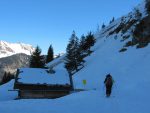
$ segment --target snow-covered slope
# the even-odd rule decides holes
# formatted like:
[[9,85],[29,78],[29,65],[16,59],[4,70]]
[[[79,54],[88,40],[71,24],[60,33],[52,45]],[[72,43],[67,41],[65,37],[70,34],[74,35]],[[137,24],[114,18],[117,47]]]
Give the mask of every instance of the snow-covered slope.
[[[139,77],[144,79],[146,78],[147,80],[148,75],[144,75],[147,77],[143,77],[142,73],[146,74],[145,73],[145,72],[149,73],[148,70],[149,65],[150,67],[150,62],[147,62],[150,57],[150,46],[144,47],[146,48],[137,49],[136,45],[131,47],[126,47],[127,51],[123,52],[118,52],[121,50],[120,49],[124,48],[127,42],[133,38],[133,34],[130,32],[135,29],[135,25],[139,23],[140,21],[141,20],[147,16],[147,14],[145,10],[145,2],[143,2],[137,7],[136,7],[140,12],[142,14],[141,18],[137,18],[135,10],[134,10],[127,15],[123,16],[124,20],[123,22],[121,18],[117,20],[105,28],[101,30],[97,36],[97,42],[93,48],[94,53],[90,56],[86,58],[85,68],[83,68],[80,72],[75,74],[74,77],[75,86],[79,88],[79,86],[83,88],[82,80],[86,79],[87,81],[87,85],[83,87],[85,88],[99,88],[103,85],[103,81],[106,75],[110,73],[115,77],[113,78],[124,80],[120,82],[123,83],[130,83],[129,80],[133,81],[134,78]],[[120,23],[128,24],[128,22],[134,20],[134,19],[138,20],[130,27],[125,31],[127,32],[123,32],[124,27],[120,28],[119,32],[117,34],[115,31],[120,25]],[[130,36],[126,39],[123,39],[124,35],[125,37],[126,35]],[[120,80],[116,80],[116,85],[118,81]]]
[[29,67],[30,56],[26,55],[27,54],[19,53],[21,54],[16,54],[14,55],[2,58],[0,58],[0,83],[3,77],[5,72],[9,73],[7,72],[9,72],[13,74],[16,72],[17,68],[25,67]]
[[[145,4],[144,2],[137,7],[143,15],[140,18],[135,17],[135,10],[127,15],[123,17],[123,22],[122,18],[118,19],[100,32],[96,34],[97,41],[94,47],[92,48],[94,52],[89,56],[85,59],[86,63],[84,68],[73,76],[73,79],[75,88],[82,88],[87,89],[87,91],[76,93],[71,94],[68,96],[53,100],[10,100],[15,98],[14,94],[12,94],[12,99],[8,99],[7,96],[11,97],[5,90],[13,88],[10,84],[14,84],[12,82],[8,83],[5,87],[0,88],[0,93],[0,97],[6,98],[6,101],[2,102],[0,104],[0,110],[6,113],[10,113],[13,111],[17,113],[32,113],[34,112],[39,113],[44,112],[42,113],[47,113],[51,112],[56,113],[93,113],[91,112],[98,113],[150,113],[149,105],[150,97],[149,99],[150,91],[150,73],[149,69],[150,65],[149,58],[150,60],[150,44],[143,48],[137,49],[137,45],[133,46],[126,47],[127,51],[123,52],[119,52],[120,49],[124,47],[124,46],[128,41],[132,40],[133,36],[131,31],[134,30],[136,24],[138,24],[141,20],[147,16],[145,9]],[[105,88],[103,83],[106,74],[111,73],[115,81],[112,91],[112,94],[109,99],[105,97]],[[132,23],[132,25],[127,27],[119,27],[122,22],[126,25],[131,21],[136,18],[136,22]],[[84,79],[88,82],[84,86],[82,82]],[[129,34],[129,37],[124,39],[123,37]],[[59,67],[63,68],[63,62]],[[125,28],[129,28],[126,31]]]
[[19,53],[23,53],[28,55],[32,55],[31,54],[34,50],[34,49],[31,45],[22,43],[11,43],[4,41],[0,41],[0,58],[9,56]]

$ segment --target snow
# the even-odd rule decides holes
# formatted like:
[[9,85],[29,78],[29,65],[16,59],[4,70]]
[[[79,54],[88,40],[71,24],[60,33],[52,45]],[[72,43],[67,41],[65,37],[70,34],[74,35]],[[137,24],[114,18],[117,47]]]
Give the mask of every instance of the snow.
[[[99,113],[142,113],[149,113],[149,99],[146,99],[148,98],[143,96],[148,95],[148,94],[139,92],[131,91],[133,90],[128,90],[128,92],[122,92],[122,95],[118,96],[113,96],[109,98],[107,98],[103,95],[101,95],[101,91],[99,90],[92,90],[90,91],[86,91],[72,94],[68,96],[57,99],[52,100],[50,99],[45,99],[41,100],[39,99],[31,100],[33,99],[27,100],[14,100],[2,102],[0,102],[0,109],[2,113],[13,113],[11,112],[20,113],[34,113],[32,112],[38,113],[42,113],[40,112],[47,113],[51,112],[55,113],[59,113],[61,112],[68,113],[92,113],[90,112]],[[134,92],[139,94],[134,95]],[[141,95],[142,93],[142,97],[141,99]],[[144,100],[144,105],[143,103]]]
[[[8,92],[8,89],[12,89],[13,81],[1,87],[0,88],[0,94],[0,108],[1,112],[10,113],[14,112],[19,113],[32,113],[34,112],[39,113],[43,112],[44,113],[50,113],[48,112],[58,113],[62,112],[67,113],[92,113],[90,112],[99,113],[150,113],[149,105],[150,97],[149,99],[150,91],[150,73],[149,69],[150,65],[149,61],[150,55],[150,46],[142,49],[137,49],[133,47],[128,48],[128,51],[123,53],[119,53],[118,50],[124,44],[117,40],[111,38],[106,39],[108,40],[104,39],[99,40],[93,49],[95,52],[90,56],[86,58],[85,68],[75,75],[74,78],[75,88],[84,88],[88,90],[77,93],[73,93],[67,96],[57,99],[42,99],[44,100],[39,99],[31,100],[33,99],[26,100],[20,99],[22,100],[13,100],[17,97],[16,92]],[[112,94],[110,98],[105,98],[105,90],[103,82],[106,74],[111,73],[115,81],[115,83],[113,87]],[[82,82],[83,78],[87,80],[87,85],[83,86]],[[59,64],[56,70],[59,69],[63,69],[63,65]],[[101,46],[98,45],[101,44]]]
[[52,61],[47,64],[47,67],[52,68],[58,65],[64,61],[66,54],[65,54],[61,56],[57,58],[56,58]]
[[[17,97],[17,92],[12,92],[7,90],[12,90],[13,89],[14,81],[15,80],[11,80],[10,82],[5,84],[1,86],[0,87],[0,104],[4,102],[9,101],[11,101]],[[0,106],[1,106],[2,105],[0,105]]]
[[46,83],[47,84],[61,84],[65,85],[66,84],[70,84],[69,77],[68,73],[67,72],[64,68],[61,68],[63,64],[62,64],[59,66],[55,67],[54,71],[55,69],[57,70],[56,73],[52,74],[46,72],[48,71],[46,69],[32,68],[21,68],[20,71],[21,73],[19,75],[19,82],[33,84],[38,84],[36,83],[42,84]]
[[[99,96],[99,92],[95,91],[91,91],[89,92],[82,92],[75,94],[70,95],[63,98],[58,99],[54,100],[17,100],[6,102],[4,107],[1,107],[1,102],[0,105],[1,112],[10,113],[13,111],[15,111],[19,113],[34,113],[32,112],[39,113],[47,113],[51,112],[56,113],[60,113],[64,111],[66,113],[78,113],[82,112],[83,113],[87,113],[87,109],[87,108],[91,108],[88,111],[89,112],[100,112],[104,110],[96,109],[100,107],[100,104],[103,99],[101,98],[96,98]],[[83,107],[78,108],[79,106],[79,101],[80,99],[80,105]],[[90,102],[92,102],[96,103],[92,105]],[[8,107],[10,108],[8,109],[7,110],[8,105],[13,105]],[[107,101],[106,97],[104,100]],[[83,95],[84,95],[84,97],[80,96]],[[89,97],[93,97],[94,98],[89,98]],[[37,107],[32,107],[32,106],[36,106]],[[105,105],[105,109],[107,109],[106,107]],[[87,102],[88,100],[89,102]],[[101,107],[103,107],[102,105]],[[108,111],[110,111],[109,109]]]
[[[120,41],[120,38],[114,39],[114,37],[121,37],[121,33],[112,35],[106,38],[109,31],[107,31],[103,34],[99,34],[97,42],[93,48],[94,53],[93,53],[85,59],[86,63],[84,68],[73,76],[73,79],[75,88],[82,88],[87,90],[77,93],[73,93],[67,96],[56,99],[38,99],[34,100],[30,99],[26,100],[23,99],[19,100],[14,100],[16,93],[12,92],[8,92],[8,89],[12,89],[13,81],[10,82],[0,87],[0,111],[3,113],[13,113],[11,112],[20,113],[51,113],[49,112],[56,113],[93,113],[91,112],[98,113],[150,113],[149,105],[150,99],[149,94],[150,96],[150,73],[149,69],[150,65],[149,58],[150,60],[150,44],[146,47],[141,49],[137,49],[134,47],[128,47],[126,52],[119,53],[119,51],[125,43]],[[105,77],[107,73],[111,73],[115,82],[113,86],[112,93],[108,99],[105,95],[105,89],[103,81],[104,81]],[[54,71],[58,72],[58,76],[67,72],[64,68],[64,63],[62,62],[54,66]],[[103,32],[108,28],[114,25],[116,26],[119,25],[120,18],[113,23],[102,31]],[[88,82],[84,86],[82,82],[84,79]],[[59,61],[57,58],[57,61],[53,61],[55,65]],[[41,74],[46,73],[42,71]],[[50,66],[54,64],[50,63]],[[58,70],[64,70],[62,72]],[[112,31],[115,27],[111,29]],[[35,70],[38,72],[39,70]]]
[[31,55],[31,54],[34,50],[34,49],[31,45],[22,43],[11,43],[4,41],[1,40],[0,43],[0,51],[1,55],[0,53],[0,58],[9,56],[20,53],[25,53],[23,54]]

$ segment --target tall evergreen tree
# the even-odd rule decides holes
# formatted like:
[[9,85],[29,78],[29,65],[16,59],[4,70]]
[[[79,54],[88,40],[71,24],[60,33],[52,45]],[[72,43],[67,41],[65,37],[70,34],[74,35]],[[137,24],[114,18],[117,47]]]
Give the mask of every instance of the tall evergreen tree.
[[78,39],[74,31],[73,32],[70,39],[69,38],[69,42],[66,49],[66,56],[65,63],[65,67],[67,70],[69,74],[70,83],[72,87],[72,91],[74,89],[72,77],[73,73],[74,70],[78,70],[77,69],[76,57],[75,57],[77,53],[76,50],[77,52],[78,43]]
[[85,36],[83,35],[80,40],[80,42],[78,42],[79,44],[77,48],[77,52],[76,57],[77,61],[77,65],[79,68],[79,69],[83,67],[83,63],[85,62],[84,59],[86,51],[85,48]]
[[85,49],[86,49],[88,53],[87,52],[88,56],[92,51],[90,50],[93,45],[94,47],[94,45],[96,41],[96,40],[93,34],[91,33],[93,32],[89,32],[87,36],[86,35],[85,44]]
[[79,48],[81,55],[83,58],[87,55],[87,51],[86,38],[84,35],[82,35],[80,41]]
[[47,53],[46,63],[47,63],[51,62],[54,58],[54,54],[52,45],[50,45],[50,46]]
[[73,32],[69,41],[69,44],[67,45],[66,54],[67,52],[66,57],[65,67],[70,75],[71,74],[73,73],[71,72],[78,71],[78,67],[82,65],[82,60],[80,56],[81,53],[79,52],[81,52],[79,48],[79,40],[74,31]]
[[41,55],[41,50],[38,45],[33,53],[32,53],[30,61],[30,67],[33,68],[43,68],[45,65],[45,59],[43,55]]
[[94,46],[94,45],[96,41],[96,40],[93,33],[91,32],[90,31],[86,37],[86,40],[90,47]]

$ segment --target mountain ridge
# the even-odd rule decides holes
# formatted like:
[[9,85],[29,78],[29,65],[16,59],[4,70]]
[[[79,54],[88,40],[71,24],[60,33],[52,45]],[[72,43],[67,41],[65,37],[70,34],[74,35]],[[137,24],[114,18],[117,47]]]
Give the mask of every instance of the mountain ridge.
[[30,56],[23,53],[18,53],[20,54],[14,54],[14,55],[1,58],[0,59],[0,83],[2,79],[5,72],[9,72],[13,74],[15,74],[15,73],[17,69],[18,68],[25,67],[29,67]]
[[35,49],[32,45],[22,43],[18,42],[20,43],[11,43],[4,41],[0,40],[0,58],[6,57],[9,56],[20,53],[23,53],[27,55],[31,55],[32,53]]

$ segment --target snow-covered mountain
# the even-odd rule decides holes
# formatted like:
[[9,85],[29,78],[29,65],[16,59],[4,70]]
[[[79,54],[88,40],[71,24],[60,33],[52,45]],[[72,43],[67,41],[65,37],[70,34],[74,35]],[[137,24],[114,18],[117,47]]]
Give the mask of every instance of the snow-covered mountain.
[[30,56],[23,53],[19,53],[21,54],[17,54],[6,57],[0,58],[0,83],[4,75],[4,72],[9,72],[13,74],[16,72],[17,68],[25,67],[29,67]]
[[4,41],[0,41],[0,58],[9,56],[20,53],[23,53],[27,55],[31,55],[31,54],[34,50],[34,49],[31,45],[22,43],[11,43]]
[[32,54],[31,53],[35,50],[31,45],[22,43],[11,43],[4,41],[0,41],[0,82],[4,74],[4,72],[9,72],[13,73],[15,72],[17,68],[24,67],[28,67],[29,65],[30,56],[28,56]]
[[[116,20],[112,23],[100,31],[95,34],[97,41],[95,45],[92,49],[94,52],[89,56],[85,58],[85,65],[83,69],[76,73],[73,77],[74,84],[75,88],[82,88],[87,90],[85,91],[71,94],[68,96],[64,97],[54,100],[13,100],[18,95],[14,92],[8,92],[7,89],[13,88],[13,81],[1,87],[0,92],[0,100],[5,102],[0,102],[0,110],[6,113],[10,113],[13,111],[17,113],[32,113],[34,112],[39,113],[43,112],[48,113],[51,111],[54,113],[93,113],[91,112],[98,113],[150,113],[149,105],[150,97],[149,99],[150,91],[150,73],[149,69],[150,65],[149,59],[150,59],[150,6],[150,0],[146,0],[147,4],[144,2],[137,6],[133,11],[126,15]],[[112,92],[112,94],[109,99],[105,97],[105,90],[104,83],[105,76],[109,73],[112,75],[115,81]],[[54,66],[54,71],[60,71],[56,68],[64,68],[63,56],[57,60],[52,62],[59,65],[48,64]],[[83,80],[87,81],[86,85],[83,84]],[[61,62],[57,61],[60,59]]]

